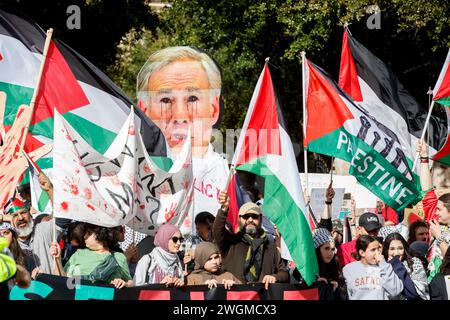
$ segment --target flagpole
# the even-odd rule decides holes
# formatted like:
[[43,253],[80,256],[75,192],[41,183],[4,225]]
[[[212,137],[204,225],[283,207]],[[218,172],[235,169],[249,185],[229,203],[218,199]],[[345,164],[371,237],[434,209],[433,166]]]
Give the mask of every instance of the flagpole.
[[231,181],[231,177],[233,176],[235,170],[234,167],[235,169],[235,164],[231,164],[229,173],[227,179],[225,187],[225,192],[228,192],[228,188]]
[[39,89],[46,60],[48,51],[50,45],[53,32],[53,28],[49,28],[51,29],[48,29],[43,51],[43,57],[41,62],[40,67],[33,94],[30,104],[31,112],[27,124],[24,129],[24,134],[23,134],[21,143],[20,147],[21,151],[24,147],[29,128],[32,118],[34,111],[36,99],[39,92]]
[[306,55],[305,51],[301,51],[302,63],[302,92],[303,114],[303,128],[304,150],[304,168],[306,183],[305,193],[305,197],[308,197],[309,193],[308,170],[307,151],[306,142],[306,120],[307,122],[306,113]]
[[334,163],[334,159],[336,158],[332,157],[331,163],[330,178],[330,184],[333,180],[333,175]]
[[[433,91],[431,87],[429,87],[429,89],[427,93],[428,95],[429,100],[428,103],[429,101],[428,107],[430,108],[432,101],[433,95]],[[430,137],[430,133],[428,129],[427,134],[427,145],[429,145]]]
[[[427,127],[428,127],[431,116],[432,111],[435,103],[435,101],[433,100],[430,107],[426,120],[423,131],[422,132],[420,140],[423,141],[426,133],[427,131]],[[413,167],[412,170],[414,173],[416,166],[419,155],[417,152],[416,154]]]
[[[56,218],[54,215],[54,193],[50,198],[52,209],[52,220],[53,242],[57,243],[56,230]],[[59,275],[61,275],[61,272],[60,267],[56,258],[57,257],[53,257],[54,263],[55,268],[54,266],[55,271],[57,268]],[[43,172],[38,170],[39,174],[39,175],[44,174]],[[54,107],[54,114],[56,114],[56,107]],[[51,29],[50,38],[53,31],[53,29]],[[22,148],[22,152],[26,154],[26,153]],[[47,177],[48,178],[50,183],[51,183],[50,179]],[[37,89],[35,87],[35,93]],[[33,97],[32,102],[33,100],[36,97]],[[34,108],[34,102],[32,105]],[[31,116],[29,120],[31,121]],[[49,39],[49,36],[46,38]],[[38,78],[40,78],[41,74]],[[45,55],[44,58],[42,59],[45,59]],[[28,128],[27,126],[26,131]],[[24,138],[23,143],[25,140]],[[32,161],[31,164],[33,165]],[[44,64],[40,65],[43,66],[43,65]]]

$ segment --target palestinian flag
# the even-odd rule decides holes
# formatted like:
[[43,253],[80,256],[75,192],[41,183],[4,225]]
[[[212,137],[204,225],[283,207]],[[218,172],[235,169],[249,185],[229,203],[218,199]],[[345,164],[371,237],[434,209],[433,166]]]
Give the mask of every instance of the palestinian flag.
[[252,201],[246,193],[245,187],[243,185],[240,180],[238,172],[235,172],[231,178],[227,192],[229,196],[229,208],[228,213],[227,220],[231,225],[234,231],[237,232],[239,227],[238,215],[239,209],[242,205],[248,202]]
[[[352,97],[355,102],[360,105],[383,125],[386,131],[389,131],[398,138],[399,144],[409,162],[413,162],[416,155],[416,142],[421,136],[427,116],[427,109],[423,108],[418,102],[406,89],[387,65],[351,36],[347,27],[343,36],[339,80],[339,86]],[[430,120],[429,132],[430,136],[430,156],[441,148],[447,136],[447,126],[445,120],[432,116]]]
[[[81,136],[99,152],[105,152],[115,137],[128,115],[132,103],[126,96],[107,76],[74,50],[56,38],[52,38],[26,143],[25,150],[30,152],[43,145],[53,142],[53,108],[55,107],[72,126],[77,129]],[[41,62],[46,34],[37,24],[27,17],[0,4],[0,90],[7,94],[3,123],[6,131],[10,128],[20,105],[24,104],[29,105],[32,97]],[[160,130],[136,107],[135,112],[138,116],[146,147],[151,155],[166,156],[165,139]],[[36,162],[45,173],[52,168],[52,157],[45,157]]]
[[410,204],[418,201],[419,193],[410,168],[410,161],[403,151],[399,140],[395,133],[385,127],[383,123],[362,107],[355,104],[324,71],[305,59],[305,82],[307,115],[305,140],[309,151],[339,158],[350,163],[350,174],[354,175],[359,182],[385,202],[389,206],[398,211]]
[[266,63],[259,79],[252,97],[232,163],[236,165],[236,170],[242,170],[250,172],[265,178],[264,189],[264,213],[278,228],[298,269],[308,285],[312,283],[318,273],[318,267],[311,232],[308,221],[308,214],[304,200],[296,160],[291,141],[283,123],[282,114],[277,102],[268,66]]
[[433,91],[433,100],[443,105],[450,106],[450,71],[449,67],[450,63],[450,48],[437,82]]
[[343,243],[346,243],[352,241],[351,227],[349,221],[348,215],[345,215],[343,221]]
[[450,71],[449,67],[450,61],[450,48],[445,61],[437,82],[433,91],[433,100],[447,107],[445,109],[447,117],[448,132],[448,136],[446,141],[443,147],[434,155],[433,160],[440,162],[447,165],[450,165],[450,101]]
[[[39,174],[43,173],[41,169],[37,164],[37,163],[33,161],[24,150],[24,155],[28,163],[29,179],[31,198],[32,207],[34,207],[39,212],[52,213],[52,208],[50,200],[48,194],[41,189],[38,177],[38,173]],[[48,176],[48,177],[52,183],[52,177]],[[51,171],[48,170],[48,174],[51,174]]]

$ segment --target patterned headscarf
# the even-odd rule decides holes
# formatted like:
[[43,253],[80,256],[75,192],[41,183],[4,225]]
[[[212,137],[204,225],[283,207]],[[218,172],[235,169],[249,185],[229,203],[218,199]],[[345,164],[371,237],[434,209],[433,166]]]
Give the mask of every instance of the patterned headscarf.
[[0,230],[9,230],[13,231],[16,235],[18,234],[18,230],[8,222],[4,222],[0,224]]
[[23,209],[29,210],[29,204],[26,202],[24,202],[17,198],[13,198],[9,200],[5,206],[4,212],[7,214],[11,214],[14,213]]
[[315,249],[319,248],[322,245],[328,242],[330,242],[334,243],[334,240],[331,234],[327,229],[323,228],[318,228],[314,230],[313,237],[314,245]]

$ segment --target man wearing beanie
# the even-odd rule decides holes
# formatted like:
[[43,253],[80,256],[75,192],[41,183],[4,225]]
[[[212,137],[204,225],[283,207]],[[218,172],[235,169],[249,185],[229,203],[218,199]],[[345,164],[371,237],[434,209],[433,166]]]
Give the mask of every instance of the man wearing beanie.
[[[371,235],[376,237],[378,234],[378,232],[382,226],[377,215],[373,213],[367,212],[360,216],[358,225],[357,230],[357,238],[363,235]],[[343,244],[338,247],[337,257],[340,264],[343,267],[349,263],[356,261],[354,254],[356,251],[356,239],[351,241]]]
[[228,211],[229,201],[228,196],[226,192],[221,192],[219,198],[221,207],[218,211],[213,227],[214,237],[223,258],[223,270],[230,272],[239,279],[242,283],[255,282],[263,282],[267,290],[269,283],[289,282],[289,275],[286,268],[283,263],[279,252],[274,243],[269,243],[266,233],[262,230],[261,225],[262,216],[259,206],[252,202],[248,202],[241,206],[238,213],[239,217],[239,232],[235,234],[225,228]]

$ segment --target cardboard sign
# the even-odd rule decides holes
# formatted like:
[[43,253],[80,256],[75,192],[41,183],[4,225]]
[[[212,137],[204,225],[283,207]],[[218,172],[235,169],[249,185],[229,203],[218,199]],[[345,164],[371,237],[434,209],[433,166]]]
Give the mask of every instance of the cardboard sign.
[[[344,188],[345,193],[350,193],[354,196],[356,204],[356,208],[362,208],[366,209],[371,208],[376,208],[376,203],[377,197],[373,193],[363,186],[359,184],[354,176],[348,175],[333,175],[333,187],[336,191],[337,188]],[[313,173],[308,175],[308,194],[312,195],[311,194],[311,190],[314,188],[327,188],[330,183],[330,174],[319,174]],[[301,180],[303,191],[306,187],[306,177],[304,173],[300,173]],[[315,215],[319,212],[314,211]]]
[[[324,210],[325,206],[326,194],[326,188],[311,188],[310,202],[311,206],[316,217],[319,217]],[[334,188],[335,194],[332,203],[332,219],[339,219],[339,214],[341,210],[342,204],[345,191],[345,188]]]

